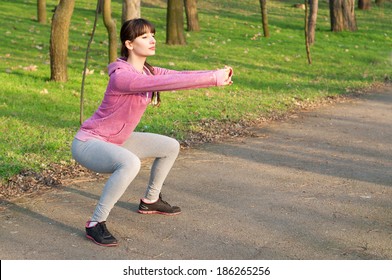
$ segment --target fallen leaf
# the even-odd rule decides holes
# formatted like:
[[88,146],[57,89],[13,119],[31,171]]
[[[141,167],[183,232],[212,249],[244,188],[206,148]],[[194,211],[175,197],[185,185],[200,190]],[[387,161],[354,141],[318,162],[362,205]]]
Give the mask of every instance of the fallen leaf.
[[86,69],[86,75],[92,75],[94,73],[94,69],[90,70],[87,68]]
[[30,65],[22,68],[24,69],[22,70],[29,71],[37,71],[37,68],[39,68],[35,65]]

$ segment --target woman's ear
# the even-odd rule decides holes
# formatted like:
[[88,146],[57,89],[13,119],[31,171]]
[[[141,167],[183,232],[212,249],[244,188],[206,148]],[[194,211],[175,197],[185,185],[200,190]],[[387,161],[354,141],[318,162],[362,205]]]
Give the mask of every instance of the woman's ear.
[[125,46],[128,48],[126,49],[133,50],[133,46],[131,41],[130,40],[126,40],[128,41],[125,41]]

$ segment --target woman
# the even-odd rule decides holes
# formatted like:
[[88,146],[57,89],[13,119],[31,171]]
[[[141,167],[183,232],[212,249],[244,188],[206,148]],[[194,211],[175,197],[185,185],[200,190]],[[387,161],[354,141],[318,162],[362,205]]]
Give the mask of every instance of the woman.
[[148,157],[155,158],[151,170],[150,177],[145,195],[140,201],[138,212],[144,214],[154,214],[175,215],[181,213],[181,209],[162,200],[161,193],[162,186],[178,155],[180,145],[175,139],[157,134],[134,132],[148,104],[159,105],[160,101],[159,91],[166,91],[228,85],[232,84],[231,78],[233,73],[232,68],[228,67],[224,69],[209,71],[176,71],[150,66],[146,61],[147,57],[154,55],[156,44],[154,26],[148,21],[144,19],[135,19],[124,22],[120,35],[122,43],[121,57],[107,67],[110,78],[102,103],[93,115],[83,123],[72,144],[72,154],[76,161],[87,168],[95,172],[111,174],[104,187],[99,201],[91,218],[86,224],[86,236],[98,245],[107,246],[117,246],[117,240],[108,230],[106,226],[106,220],[111,210],[140,170],[141,159]]

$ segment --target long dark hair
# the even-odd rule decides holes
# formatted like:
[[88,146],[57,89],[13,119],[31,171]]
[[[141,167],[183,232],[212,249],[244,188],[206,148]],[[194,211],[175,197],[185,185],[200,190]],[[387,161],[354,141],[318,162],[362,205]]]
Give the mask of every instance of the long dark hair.
[[[121,28],[120,34],[120,38],[122,43],[121,52],[121,56],[125,57],[129,57],[129,49],[125,46],[125,42],[128,40],[132,42],[133,40],[147,32],[155,33],[155,28],[153,24],[147,20],[142,18],[137,18],[139,19],[135,19],[129,20],[124,22]],[[161,102],[160,96],[159,92],[152,92],[152,105],[159,106]],[[150,72],[154,76],[154,68],[146,61],[144,65]]]

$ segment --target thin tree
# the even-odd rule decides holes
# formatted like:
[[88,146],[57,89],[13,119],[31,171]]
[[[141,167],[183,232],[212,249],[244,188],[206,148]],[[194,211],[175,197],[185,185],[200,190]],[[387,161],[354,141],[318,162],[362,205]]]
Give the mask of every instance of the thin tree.
[[100,13],[101,8],[102,0],[97,0],[97,5],[95,13],[95,18],[93,26],[93,29],[91,33],[90,39],[89,39],[86,51],[84,67],[82,79],[81,89],[80,102],[80,124],[84,123],[83,122],[84,116],[84,87],[86,74],[88,62],[88,56],[91,44],[92,43],[96,28],[98,18],[98,14]]
[[51,80],[60,82],[64,82],[68,80],[67,69],[68,46],[69,38],[69,31],[70,23],[74,7],[75,0],[60,0],[60,1],[54,12],[52,20],[50,42],[50,56]]
[[125,21],[141,17],[141,8],[140,10],[141,4],[141,0],[123,0],[122,9],[122,22],[126,22]]
[[331,31],[338,32],[346,30],[347,31],[356,31],[357,27],[355,15],[355,5],[354,0],[330,0],[329,3],[330,11],[331,27]]
[[308,42],[310,45],[314,44],[315,40],[315,33],[317,20],[318,8],[318,0],[308,0],[309,8],[308,22],[307,26],[308,30],[308,39],[307,37]]
[[46,4],[46,0],[38,0],[37,3],[37,18],[38,22],[42,24],[46,24],[47,20]]
[[170,45],[185,45],[186,43],[184,31],[184,16],[183,18],[184,5],[183,1],[175,0],[168,0],[167,9],[167,20],[166,43]]
[[109,42],[109,63],[114,62],[117,58],[117,39],[116,28],[116,24],[112,17],[111,2],[111,0],[104,0],[103,11],[103,16],[104,24],[108,32]]
[[199,21],[198,17],[197,6],[197,0],[184,0],[185,10],[187,22],[187,31],[200,31]]
[[98,13],[101,14],[103,13],[103,9],[104,1],[106,0],[98,0]]
[[371,7],[371,0],[358,0],[358,9],[363,10],[369,10]]
[[308,4],[308,0],[305,0],[305,22],[304,26],[305,34],[305,41],[306,51],[309,65],[310,64],[312,64],[312,61],[310,51],[310,45],[308,35],[309,35],[308,30],[309,25],[308,24],[308,10],[309,6]]
[[261,11],[262,23],[263,29],[263,33],[264,37],[270,37],[268,22],[267,4],[267,0],[260,0]]

